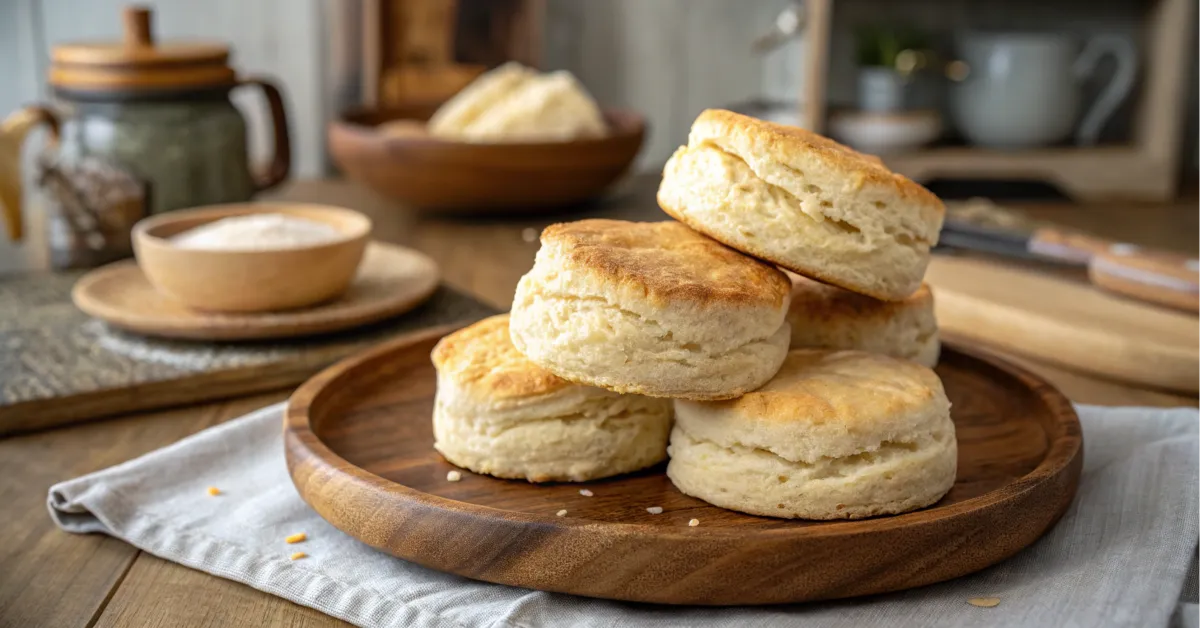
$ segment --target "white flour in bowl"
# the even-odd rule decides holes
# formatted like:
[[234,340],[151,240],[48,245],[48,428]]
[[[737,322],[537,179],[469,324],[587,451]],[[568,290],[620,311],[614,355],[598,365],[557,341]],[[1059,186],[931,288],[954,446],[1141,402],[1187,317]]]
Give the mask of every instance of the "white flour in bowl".
[[247,251],[294,248],[322,244],[340,239],[342,235],[334,226],[318,221],[276,213],[263,213],[225,218],[187,230],[170,238],[171,243],[181,248],[210,250]]

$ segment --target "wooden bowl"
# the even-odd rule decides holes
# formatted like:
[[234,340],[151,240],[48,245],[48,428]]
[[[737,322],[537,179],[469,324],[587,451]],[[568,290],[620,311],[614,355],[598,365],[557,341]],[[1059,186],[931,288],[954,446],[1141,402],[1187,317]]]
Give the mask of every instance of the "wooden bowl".
[[347,176],[385,196],[422,211],[445,211],[534,209],[574,204],[598,196],[627,170],[638,153],[645,136],[644,117],[630,111],[606,110],[605,115],[612,132],[606,137],[559,142],[527,143],[467,143],[435,138],[418,131],[387,135],[375,127],[385,122],[400,120],[425,121],[435,108],[427,105],[413,105],[398,109],[353,111],[330,123],[328,130],[329,148],[337,164]]
[[[356,211],[333,206],[288,203],[243,203],[206,207],[157,215],[138,222],[132,231],[135,256],[139,266],[156,289],[193,309],[218,312],[258,312],[288,310],[312,305],[335,298],[347,289],[362,258],[372,227],[371,220]],[[282,249],[245,251],[188,249],[173,245],[168,238],[190,229],[223,218],[260,213],[281,213],[329,224],[341,232],[342,238],[328,243]]]

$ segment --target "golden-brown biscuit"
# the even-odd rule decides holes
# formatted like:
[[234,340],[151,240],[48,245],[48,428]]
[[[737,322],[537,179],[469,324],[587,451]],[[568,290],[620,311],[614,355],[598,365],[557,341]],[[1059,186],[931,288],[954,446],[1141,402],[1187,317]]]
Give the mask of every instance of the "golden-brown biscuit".
[[669,400],[618,394],[606,390],[570,383],[529,362],[510,344],[507,314],[483,320],[447,336],[436,345],[431,356],[439,377],[433,417],[435,447],[449,462],[480,473],[506,478],[522,478],[535,482],[592,480],[642,469],[663,460],[672,412]]
[[715,402],[675,401],[676,423],[670,438],[668,476],[682,492],[721,507],[764,516],[813,519],[852,519],[905,512],[935,503],[952,487],[956,476],[957,446],[949,405],[940,380],[930,369],[911,362],[865,352],[800,349],[791,351],[778,374],[763,387],[734,400]]
[[884,300],[902,300],[917,290],[942,225],[945,210],[940,200],[921,186],[887,169],[877,158],[866,156],[814,133],[721,110],[704,111],[693,124],[687,145],[677,150],[666,165],[658,195],[659,205],[670,215],[701,232],[732,247],[801,274]]
[[586,220],[549,226],[544,232],[533,269],[519,282],[512,308],[511,329],[514,345],[532,361],[568,380],[626,393],[697,399],[734,398],[765,383],[776,371],[786,352],[790,329],[784,320],[790,283],[780,270],[741,254],[695,232],[678,222],[640,223],[609,220]]
[[932,291],[924,283],[914,294],[901,301],[882,301],[792,274],[793,287],[791,305],[787,317],[792,329],[790,348],[819,348],[866,351],[911,360],[928,367],[935,367],[941,350]]

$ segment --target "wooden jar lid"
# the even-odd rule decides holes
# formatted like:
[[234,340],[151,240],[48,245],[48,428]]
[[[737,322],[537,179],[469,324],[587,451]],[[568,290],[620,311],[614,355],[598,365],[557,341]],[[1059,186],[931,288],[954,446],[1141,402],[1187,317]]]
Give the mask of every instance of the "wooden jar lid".
[[52,50],[49,82],[53,87],[74,91],[157,91],[213,87],[231,84],[235,79],[235,71],[228,65],[229,47],[219,42],[185,42],[155,43],[151,28],[151,11],[143,7],[129,7],[124,10],[124,37],[122,42],[96,43],[74,43],[57,46]]

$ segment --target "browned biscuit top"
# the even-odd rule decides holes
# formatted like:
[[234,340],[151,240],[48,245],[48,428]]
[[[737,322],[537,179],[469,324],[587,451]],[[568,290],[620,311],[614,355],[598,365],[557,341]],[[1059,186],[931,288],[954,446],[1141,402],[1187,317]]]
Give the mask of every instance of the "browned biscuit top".
[[932,370],[912,362],[859,351],[837,351],[821,349],[792,349],[774,378],[763,387],[732,400],[711,402],[712,406],[728,412],[731,417],[747,421],[804,425],[838,424],[853,432],[856,424],[872,424],[907,416],[944,394],[941,381]]
[[878,157],[861,153],[821,135],[793,126],[779,124],[720,109],[709,109],[701,113],[693,123],[689,144],[724,139],[740,152],[764,153],[771,158],[795,170],[803,170],[805,164],[815,160],[824,167],[846,176],[855,189],[871,184],[889,188],[900,200],[925,206],[944,215],[944,205],[937,197],[922,186],[899,174],[891,172]]
[[915,293],[900,301],[884,301],[794,274],[790,276],[793,285],[790,308],[788,314],[788,320],[831,322],[841,322],[886,321],[894,318],[901,312],[912,310],[926,310],[932,306],[933,294],[924,282]]
[[544,230],[541,237],[542,246],[558,247],[567,264],[621,285],[640,288],[649,299],[660,302],[689,301],[699,305],[719,304],[782,307],[790,290],[790,283],[784,273],[776,268],[735,251],[675,221],[646,223],[601,219],[591,219],[552,225]]
[[509,337],[509,314],[503,314],[487,318],[442,338],[433,349],[431,358],[436,369],[470,391],[494,399],[518,398],[543,395],[575,385],[532,363],[516,350]]

